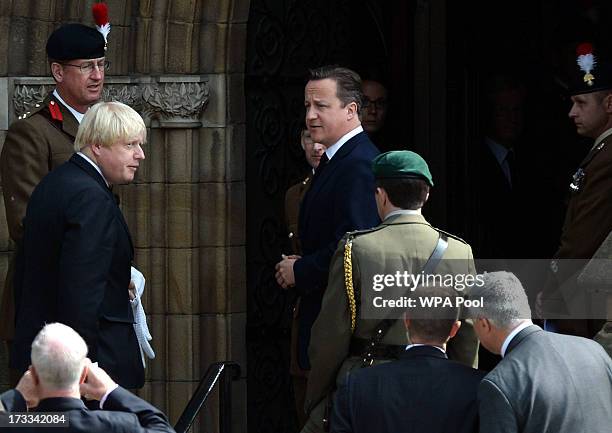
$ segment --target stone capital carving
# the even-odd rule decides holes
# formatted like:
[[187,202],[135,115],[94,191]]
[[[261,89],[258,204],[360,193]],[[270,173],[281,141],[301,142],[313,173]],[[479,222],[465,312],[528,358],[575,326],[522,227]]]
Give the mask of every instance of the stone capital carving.
[[175,82],[173,83],[157,84],[144,86],[142,90],[142,99],[145,104],[145,113],[151,118],[157,120],[162,127],[198,127],[202,125],[199,119],[201,115],[208,103],[209,90],[207,84],[194,82],[188,83],[183,82],[179,83]]
[[[208,105],[209,97],[208,79],[198,76],[179,76],[175,77],[166,77],[134,79],[129,77],[110,77],[104,85],[103,96],[104,101],[117,101],[127,104],[139,112],[151,127],[172,128],[196,128],[201,126],[200,117]],[[46,79],[38,79],[28,83],[26,78],[17,80],[13,89],[12,103],[15,115],[20,116],[28,112],[43,101],[45,96],[54,88],[54,83]]]

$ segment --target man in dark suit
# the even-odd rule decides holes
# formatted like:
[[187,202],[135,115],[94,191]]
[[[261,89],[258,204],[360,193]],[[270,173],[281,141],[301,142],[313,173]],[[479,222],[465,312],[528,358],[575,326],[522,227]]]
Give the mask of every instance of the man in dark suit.
[[[24,375],[15,389],[2,393],[0,400],[8,412],[24,412],[29,408],[32,412],[61,412],[66,422],[66,427],[50,426],[50,431],[99,433],[114,432],[174,432],[167,419],[161,411],[116,384],[103,369],[93,364],[86,358],[87,346],[82,338],[71,328],[59,323],[54,323],[45,326],[36,337],[32,345],[32,366]],[[88,410],[80,397],[92,400],[96,400],[100,410]],[[19,426],[22,432],[39,432],[48,430],[39,427]]]
[[[76,23],[60,26],[49,37],[46,47],[51,72],[55,82],[55,89],[46,96],[43,102],[34,104],[28,112],[22,114],[9,128],[0,157],[0,171],[8,231],[18,250],[23,236],[23,220],[31,193],[44,176],[68,160],[73,152],[74,141],[80,121],[89,107],[101,98],[105,73],[110,63],[105,58],[105,37],[95,28]],[[10,352],[14,338],[15,316],[15,294],[13,283],[15,253],[10,262],[0,303],[0,339],[7,341]],[[10,369],[10,380],[14,386],[22,374]]]
[[337,67],[322,67],[311,71],[305,90],[306,124],[313,140],[324,145],[326,150],[301,205],[299,219],[299,233],[303,255],[299,258],[285,258],[276,265],[276,279],[283,288],[295,287],[301,295],[298,336],[298,361],[301,368],[310,369],[307,353],[312,325],[319,312],[323,293],[327,284],[330,261],[338,243],[345,233],[353,230],[373,227],[379,223],[374,194],[374,178],[371,168],[371,163],[378,151],[361,127],[359,113],[362,103],[361,81],[359,75],[349,69]]
[[478,428],[477,393],[478,385],[485,373],[447,359],[446,346],[449,340],[455,336],[461,324],[457,319],[458,311],[456,305],[457,293],[451,288],[427,287],[427,296],[438,296],[451,299],[453,303],[452,307],[411,308],[406,312],[405,325],[411,343],[400,355],[399,360],[367,368],[352,371],[337,391],[331,423],[331,431],[339,433],[394,432],[461,433],[476,432]]
[[519,280],[513,274],[506,272],[484,273],[484,285],[472,287],[471,299],[482,298],[482,307],[469,310],[474,319],[474,328],[483,345],[494,353],[501,354],[502,360],[481,382],[478,392],[481,433],[498,432],[544,433],[609,432],[612,424],[612,361],[599,344],[584,338],[546,332],[531,323],[531,314],[527,297]]
[[131,279],[131,264],[134,256],[132,242],[127,226],[109,186],[131,182],[144,155],[141,145],[146,139],[146,129],[142,118],[131,108],[118,102],[100,103],[89,109],[79,128],[75,143],[76,153],[64,164],[46,176],[33,192],[26,212],[23,247],[18,256],[16,282],[22,293],[18,308],[14,348],[10,361],[13,368],[25,371],[30,363],[30,346],[35,336],[46,323],[58,321],[70,326],[82,335],[88,345],[91,358],[99,363],[118,383],[127,388],[138,388],[144,384],[144,371],[137,339],[133,326],[134,320],[128,292]]

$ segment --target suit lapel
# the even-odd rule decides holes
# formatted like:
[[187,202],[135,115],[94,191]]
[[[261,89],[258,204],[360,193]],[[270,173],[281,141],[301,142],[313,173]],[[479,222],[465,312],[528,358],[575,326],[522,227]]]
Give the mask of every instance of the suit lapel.
[[[107,194],[111,197],[112,201],[116,204],[115,197],[102,176],[91,164],[82,157],[77,154],[73,154],[70,159],[70,162],[73,163],[83,170],[96,181]],[[127,235],[132,250],[133,252],[133,244],[128,226],[118,205],[116,205],[116,214],[118,219],[121,223]]]
[[543,332],[542,329],[535,325],[531,325],[522,330],[511,340],[505,353],[505,357],[516,347],[524,340],[531,335],[537,332]]
[[357,147],[362,137],[365,133],[361,132],[343,144],[321,172],[315,175],[308,190],[305,195],[302,204],[303,212],[299,212],[301,217],[299,223],[302,227],[306,227],[307,221],[312,208],[311,203],[327,182],[334,177],[334,171],[338,164]]

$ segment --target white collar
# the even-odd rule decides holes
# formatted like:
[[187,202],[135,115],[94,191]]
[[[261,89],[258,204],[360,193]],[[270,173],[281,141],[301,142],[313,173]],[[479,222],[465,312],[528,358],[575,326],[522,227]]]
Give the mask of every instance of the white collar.
[[398,215],[421,215],[421,211],[420,209],[416,210],[406,209],[399,209],[389,213],[384,217],[383,221],[384,221],[393,216]]
[[609,136],[612,135],[612,128],[610,128],[602,133],[595,141],[595,142],[591,150],[592,150],[598,145],[605,139]]
[[105,178],[98,165],[85,154],[82,152],[80,151],[76,153],[83,158],[93,166],[103,178],[107,186],[109,186],[109,184],[107,180]]
[[519,332],[533,324],[531,320],[527,320],[512,330],[512,331],[506,338],[501,348],[501,357],[503,358],[511,341]]
[[325,153],[326,153],[329,160],[331,160],[335,154],[341,147],[345,143],[352,138],[363,131],[363,127],[360,125],[355,128],[344,135],[333,145],[326,149]]
[[79,124],[80,124],[84,116],[84,114],[77,111],[65,102],[61,97],[57,91],[57,89],[54,89],[53,93],[54,97],[66,107],[76,119]]
[[446,351],[441,347],[432,345],[424,344],[408,344],[405,349],[406,351],[410,349],[415,347],[426,346],[433,347],[439,350],[443,353],[446,354]]

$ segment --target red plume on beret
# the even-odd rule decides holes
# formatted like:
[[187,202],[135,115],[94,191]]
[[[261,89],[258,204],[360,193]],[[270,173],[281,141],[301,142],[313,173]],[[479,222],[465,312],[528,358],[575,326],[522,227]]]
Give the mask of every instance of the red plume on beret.
[[583,55],[592,54],[593,50],[593,47],[591,43],[582,43],[578,45],[576,49],[576,53],[578,56]]
[[103,26],[109,22],[108,15],[108,8],[106,3],[94,3],[92,6],[92,12],[95,22],[97,26]]
[[108,13],[108,8],[106,3],[102,2],[92,4],[92,12],[96,25],[97,30],[101,33],[104,38],[105,42],[105,51],[107,47],[106,45],[108,41],[107,38],[111,27],[109,22]]

